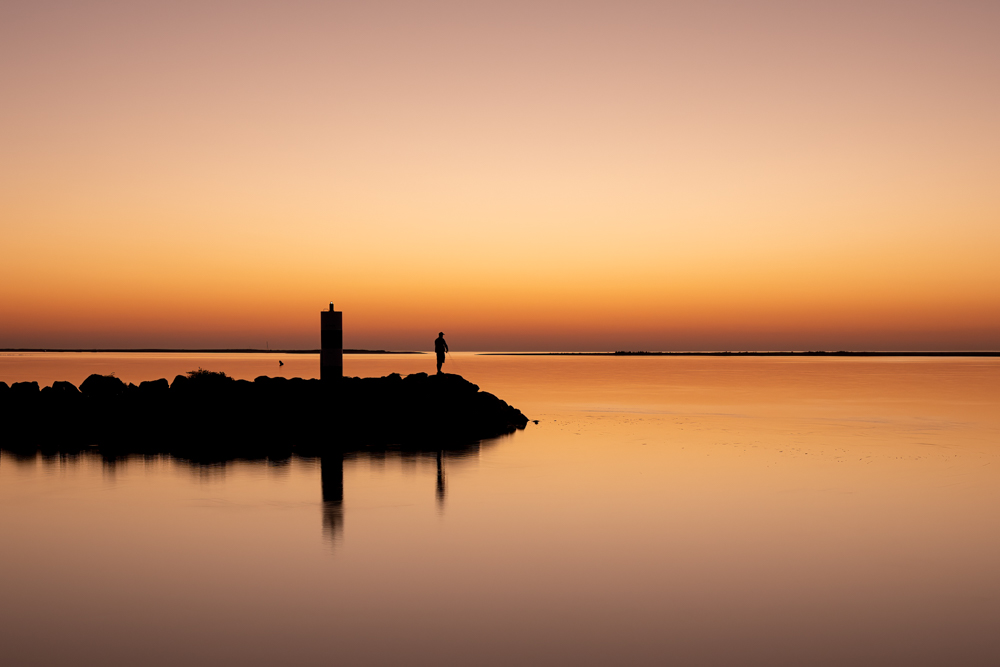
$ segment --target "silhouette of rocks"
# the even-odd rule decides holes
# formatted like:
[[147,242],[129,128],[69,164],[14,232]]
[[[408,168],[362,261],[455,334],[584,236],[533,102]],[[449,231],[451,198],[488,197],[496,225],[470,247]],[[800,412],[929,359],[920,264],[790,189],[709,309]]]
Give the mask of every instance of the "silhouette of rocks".
[[152,381],[142,381],[138,386],[139,392],[146,396],[155,397],[153,396],[165,397],[170,387],[169,382],[164,378]]
[[126,386],[124,382],[118,378],[111,375],[104,376],[97,374],[92,374],[85,379],[80,387],[80,391],[85,396],[97,400],[103,400],[115,397],[120,396],[126,392]]
[[51,387],[46,387],[45,390],[51,389],[54,395],[67,396],[77,396],[81,394],[80,390],[78,389],[71,383],[63,381],[55,381]]
[[37,382],[33,381],[31,382],[17,382],[11,385],[10,392],[11,397],[15,399],[19,398],[26,399],[32,399],[38,396],[40,392],[39,386]]
[[40,393],[40,397],[43,404],[52,406],[53,411],[61,411],[70,406],[75,406],[83,397],[82,393],[72,384],[68,382],[56,381],[52,386],[48,386],[42,389]]
[[523,429],[528,420],[520,411],[458,375],[420,373],[403,377],[396,373],[382,378],[346,378],[333,382],[260,376],[252,382],[201,369],[185,375],[130,385],[113,376],[90,375],[78,389],[69,382],[57,382],[41,391],[36,382],[0,383],[0,419],[7,427],[0,435],[0,446],[11,451],[31,451],[40,447],[47,451],[73,452],[96,446],[108,456],[162,453],[203,461],[235,458],[282,457],[296,453],[309,456],[371,448],[440,449],[465,444]]

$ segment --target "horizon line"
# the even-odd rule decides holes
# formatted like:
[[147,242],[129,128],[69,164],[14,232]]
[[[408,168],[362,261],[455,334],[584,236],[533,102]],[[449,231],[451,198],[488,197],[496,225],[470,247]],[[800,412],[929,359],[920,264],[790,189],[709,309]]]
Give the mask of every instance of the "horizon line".
[[[942,351],[910,350],[710,350],[663,351],[566,351],[494,352],[473,351],[480,356],[720,356],[868,356],[903,357],[1000,357],[1000,350],[948,350]],[[275,354],[319,354],[321,349],[200,348],[49,348],[0,348],[0,353],[202,353],[225,354],[250,353]],[[425,351],[400,351],[345,348],[343,354],[430,354]]]

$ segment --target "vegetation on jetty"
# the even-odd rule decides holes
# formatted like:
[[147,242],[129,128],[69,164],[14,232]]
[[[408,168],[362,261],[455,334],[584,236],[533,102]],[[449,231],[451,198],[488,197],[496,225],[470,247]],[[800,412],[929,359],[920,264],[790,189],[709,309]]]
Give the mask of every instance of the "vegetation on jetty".
[[113,376],[91,375],[78,388],[66,381],[40,389],[36,382],[0,383],[0,417],[4,426],[0,440],[3,449],[26,451],[72,452],[95,447],[109,455],[165,453],[196,460],[318,454],[390,446],[425,449],[473,442],[523,429],[528,420],[520,411],[458,375],[394,374],[379,378],[345,378],[333,382],[260,376],[252,382],[201,369],[173,378],[128,385]]

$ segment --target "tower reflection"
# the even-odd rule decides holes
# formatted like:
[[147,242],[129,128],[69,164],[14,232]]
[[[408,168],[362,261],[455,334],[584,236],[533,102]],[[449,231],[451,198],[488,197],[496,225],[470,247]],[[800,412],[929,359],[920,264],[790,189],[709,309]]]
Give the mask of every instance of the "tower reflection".
[[342,451],[321,456],[321,479],[323,506],[323,527],[324,535],[331,539],[337,539],[343,531],[344,514],[343,509],[343,465],[344,459]]

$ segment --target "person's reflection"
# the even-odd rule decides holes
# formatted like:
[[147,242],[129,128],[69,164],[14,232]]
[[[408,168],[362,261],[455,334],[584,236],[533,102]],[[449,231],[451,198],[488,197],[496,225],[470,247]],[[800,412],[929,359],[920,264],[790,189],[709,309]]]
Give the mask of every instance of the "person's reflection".
[[323,503],[323,518],[324,534],[331,539],[336,539],[342,531],[344,518],[343,509],[343,456],[340,452],[321,456],[321,479]]
[[446,495],[445,477],[443,461],[443,452],[439,449],[437,452],[437,479],[436,494],[439,510],[444,508],[443,507]]
[[[115,483],[119,467],[125,468],[125,462],[113,457],[107,456],[102,458],[102,475],[105,481]],[[44,456],[42,460],[44,461]]]

